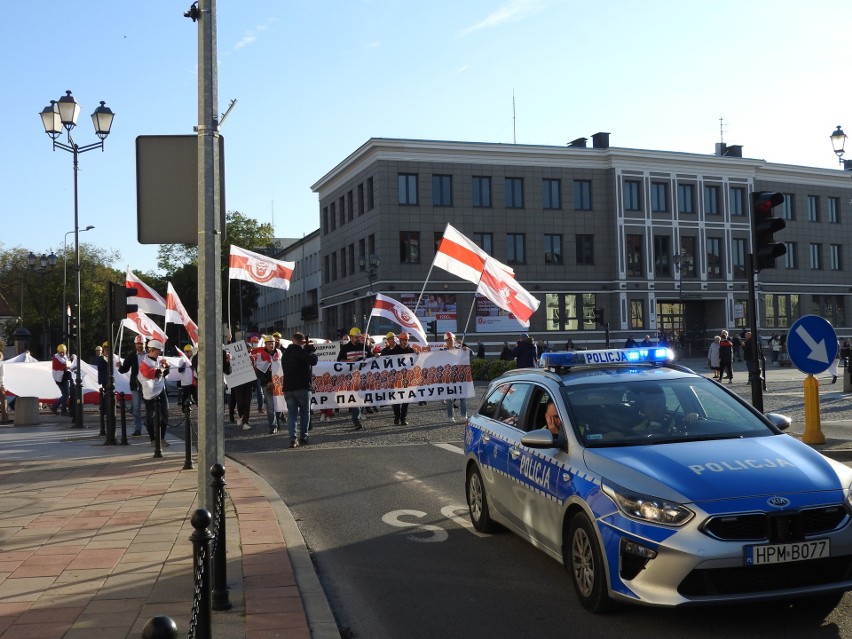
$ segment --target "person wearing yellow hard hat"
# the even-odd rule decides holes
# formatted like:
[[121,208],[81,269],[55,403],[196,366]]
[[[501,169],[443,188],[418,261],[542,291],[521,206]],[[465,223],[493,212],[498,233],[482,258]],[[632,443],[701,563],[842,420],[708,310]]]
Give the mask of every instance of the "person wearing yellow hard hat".
[[67,357],[67,350],[65,344],[59,344],[56,348],[56,352],[53,357],[52,362],[52,374],[55,382],[59,388],[60,394],[60,398],[55,401],[50,408],[51,412],[55,415],[61,411],[61,416],[69,416],[68,407],[69,391],[71,379],[71,363]]
[[[354,327],[349,330],[350,341],[347,344],[342,342],[336,359],[339,361],[352,362],[359,361],[372,356],[365,346],[364,337],[360,329]],[[350,408],[350,414],[355,430],[359,430],[363,428],[362,415],[362,411],[361,407]]]

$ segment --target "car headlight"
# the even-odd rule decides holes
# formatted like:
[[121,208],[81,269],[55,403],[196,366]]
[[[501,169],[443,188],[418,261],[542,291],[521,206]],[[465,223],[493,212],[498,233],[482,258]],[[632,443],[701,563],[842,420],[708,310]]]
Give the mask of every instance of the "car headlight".
[[614,501],[622,513],[631,518],[662,525],[678,527],[685,524],[694,517],[694,512],[681,504],[621,488],[607,486],[603,489]]

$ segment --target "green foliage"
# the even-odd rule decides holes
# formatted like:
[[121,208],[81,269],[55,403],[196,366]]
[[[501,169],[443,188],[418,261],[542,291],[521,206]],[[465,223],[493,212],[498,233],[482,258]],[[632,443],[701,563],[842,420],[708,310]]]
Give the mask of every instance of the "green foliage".
[[485,359],[473,358],[471,364],[473,379],[479,381],[489,381],[497,377],[505,372],[517,368],[514,360]]

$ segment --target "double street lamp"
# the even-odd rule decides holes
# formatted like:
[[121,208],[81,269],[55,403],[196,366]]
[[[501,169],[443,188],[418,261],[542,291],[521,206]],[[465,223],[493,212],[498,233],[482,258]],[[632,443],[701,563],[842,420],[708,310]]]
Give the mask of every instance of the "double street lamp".
[[369,286],[367,293],[368,296],[372,294],[373,283],[377,276],[378,269],[380,265],[380,260],[378,256],[374,254],[372,254],[367,257],[363,256],[359,257],[359,265],[362,270],[366,269],[368,278]]
[[[114,116],[103,100],[91,115],[98,142],[80,146],[72,139],[71,132],[76,125],[80,111],[80,107],[69,91],[57,101],[52,101],[40,113],[45,131],[51,138],[54,151],[58,148],[73,154],[74,224],[76,282],[75,316],[77,320],[76,347],[77,362],[74,392],[74,428],[83,428],[83,401],[81,367],[82,350],[81,329],[79,318],[81,306],[81,276],[80,261],[78,188],[79,154],[96,149],[103,149],[105,139],[109,135]],[[68,143],[57,141],[64,129]]]
[[36,256],[33,252],[29,252],[27,259],[27,269],[39,273],[41,277],[41,307],[40,312],[42,316],[41,353],[42,359],[47,360],[50,356],[48,342],[46,315],[46,305],[44,277],[47,271],[55,266],[58,258],[52,251],[49,255]]

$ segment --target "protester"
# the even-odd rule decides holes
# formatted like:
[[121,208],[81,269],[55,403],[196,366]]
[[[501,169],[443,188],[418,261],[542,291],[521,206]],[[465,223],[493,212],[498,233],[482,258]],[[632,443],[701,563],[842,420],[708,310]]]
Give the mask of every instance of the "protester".
[[158,435],[162,446],[170,446],[165,437],[168,426],[168,404],[166,400],[165,380],[169,371],[169,365],[167,360],[161,356],[163,349],[163,343],[156,339],[150,339],[147,344],[146,349],[147,353],[138,364],[138,378],[146,408],[146,428],[152,445],[156,445],[156,439]]
[[513,358],[512,353],[512,349],[509,347],[508,342],[504,342],[503,348],[500,355],[500,360],[505,361],[511,361]]
[[[457,352],[461,350],[470,350],[463,344],[459,345],[456,341],[454,333],[448,331],[444,335],[444,347],[442,350]],[[452,422],[456,422],[454,400],[448,399],[445,401],[448,417]],[[458,400],[461,419],[466,421],[467,417],[467,399],[461,396]]]
[[4,355],[5,343],[0,341],[0,424],[5,425],[13,422],[9,418],[7,410],[7,405],[6,390],[4,384]]
[[[257,378],[263,387],[269,406],[266,412],[268,429],[270,434],[276,434],[280,425],[279,413],[276,413],[274,404],[273,367],[274,362],[280,362],[281,354],[276,347],[276,341],[273,336],[269,335],[263,338],[263,348],[255,351],[253,355],[253,363]],[[237,394],[237,402],[240,409],[245,411],[243,415],[243,430],[249,430],[248,417],[251,401],[251,393],[254,387],[253,383],[249,382],[248,384],[237,386],[234,390]]]
[[193,347],[190,343],[184,346],[184,355],[178,367],[178,371],[180,375],[179,384],[180,391],[179,396],[179,405],[184,406],[187,402],[197,404],[198,402],[197,393],[197,379],[194,365],[193,364]]
[[[349,332],[349,343],[342,342],[336,360],[352,362],[362,360],[372,355],[367,351],[363,333],[356,327],[352,327]],[[361,430],[363,427],[361,407],[351,407],[350,414],[355,430]]]
[[60,411],[62,416],[68,416],[68,406],[69,388],[71,380],[71,362],[66,356],[67,350],[65,344],[59,344],[52,359],[52,369],[53,379],[59,388],[60,394],[60,398],[56,400],[50,408],[51,412],[55,415]]
[[728,331],[722,330],[720,334],[719,352],[720,376],[719,375],[720,382],[727,372],[728,384],[732,383],[733,375],[732,371],[733,355],[733,344],[728,337]]
[[94,354],[89,363],[92,366],[97,370],[97,376],[100,394],[100,405],[99,410],[101,414],[105,414],[106,409],[105,392],[108,385],[109,365],[108,359],[104,354],[104,348],[109,345],[106,342],[102,345],[95,346]]
[[[399,344],[392,343],[393,337],[393,333],[388,333],[387,337],[388,341],[388,346],[380,352],[383,355],[396,355],[411,354],[416,351],[409,344],[409,334],[406,332],[401,332],[398,336]],[[391,405],[394,413],[394,425],[408,425],[407,419],[408,403],[403,402]]]
[[515,349],[513,349],[512,354],[515,359],[518,368],[531,368],[535,366],[536,362],[536,348],[528,334],[523,334],[517,343]]
[[[281,359],[283,375],[284,396],[288,413],[288,427],[290,439],[290,447],[294,448],[308,443],[310,424],[310,415],[312,372],[312,368],[318,360],[314,347],[301,332],[295,332],[292,337],[291,343],[286,349]],[[297,417],[299,421],[298,440],[296,436],[296,427]]]
[[126,356],[123,361],[116,361],[116,366],[119,373],[124,374],[129,373],[129,384],[131,392],[131,407],[134,420],[134,431],[131,436],[141,436],[142,420],[142,411],[143,399],[142,388],[138,377],[139,363],[145,356],[144,339],[141,335],[137,335],[134,339],[134,351]]

